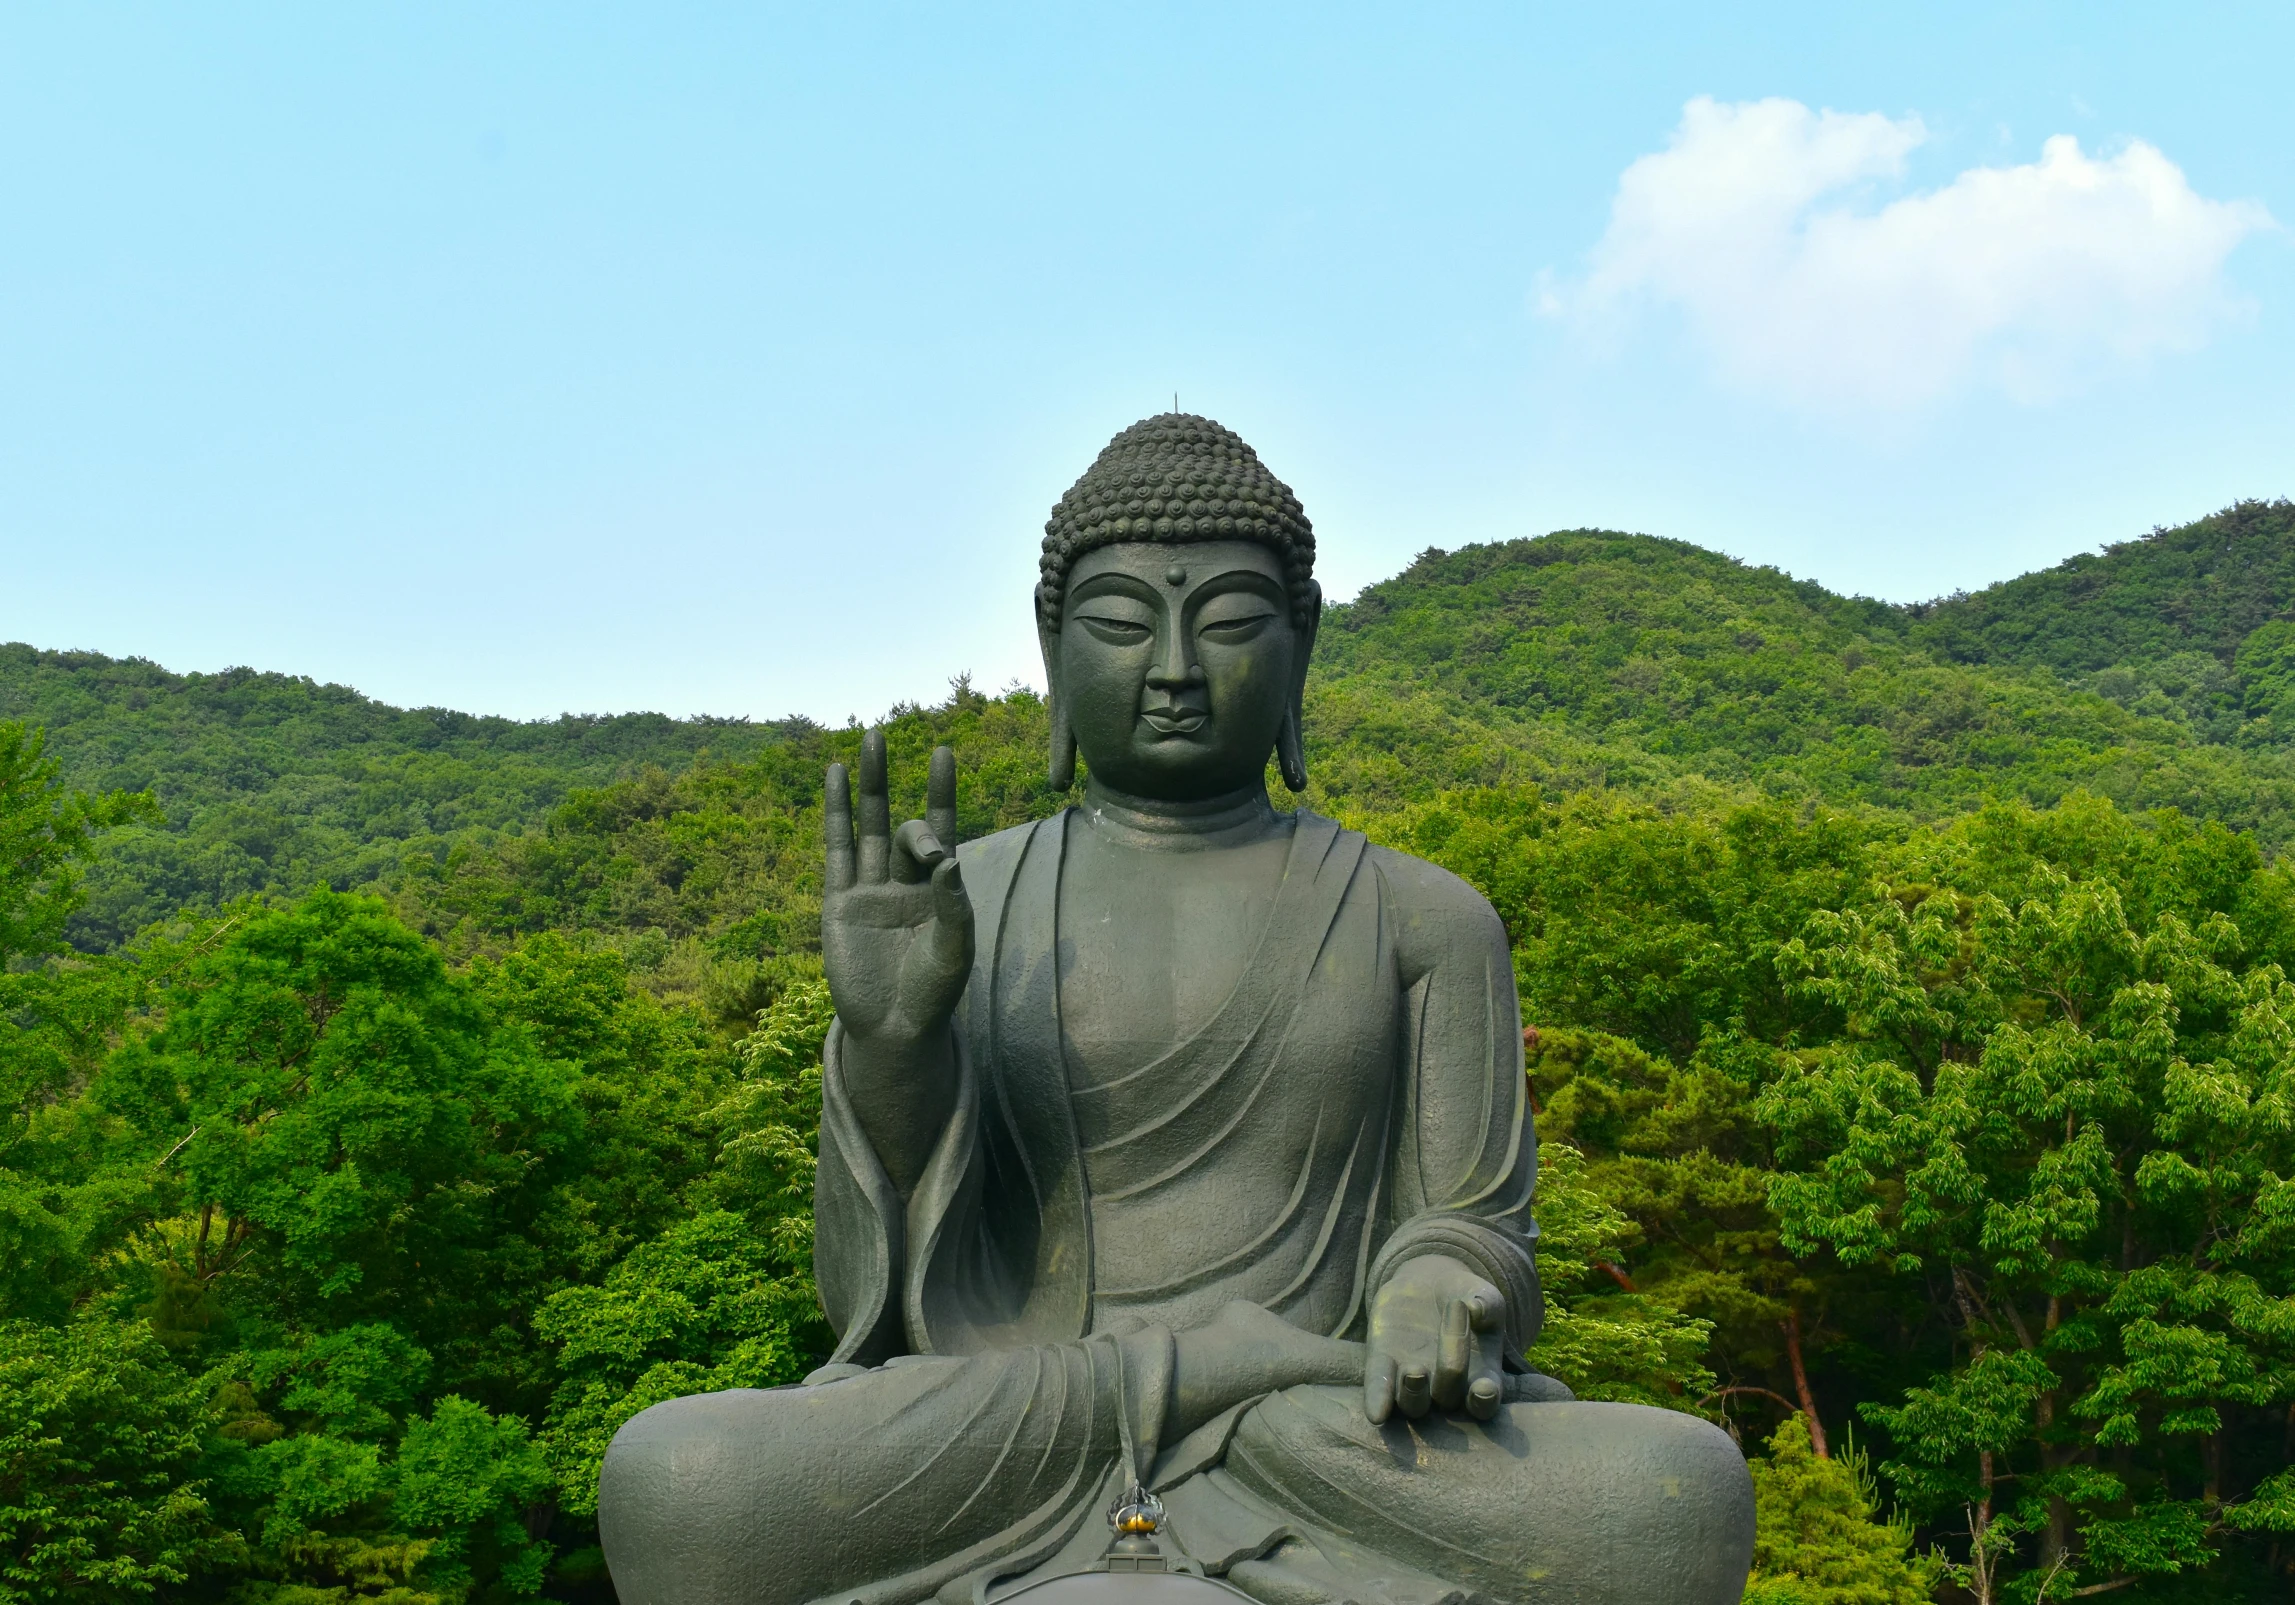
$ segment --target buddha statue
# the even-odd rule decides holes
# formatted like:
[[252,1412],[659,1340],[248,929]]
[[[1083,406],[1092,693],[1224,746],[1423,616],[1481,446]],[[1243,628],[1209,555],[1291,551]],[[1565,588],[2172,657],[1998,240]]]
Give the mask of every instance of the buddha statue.
[[800,1387],[701,1394],[651,1407],[618,1433],[600,1475],[599,1532],[622,1605],[978,1605],[1094,1564],[1108,1552],[1111,1501],[1153,1502],[1168,1563],[1273,1605],[1427,1605],[1455,1601],[1723,1605],[1740,1597],[1754,1539],[1750,1476],[1730,1437],[1693,1415],[1581,1400],[1526,1365],[1542,1319],[1533,1213],[1536,1160],[1509,943],[1489,903],[1455,876],[1305,810],[1277,812],[1264,785],[1270,754],[1292,791],[1307,783],[1301,700],[1321,607],[1311,528],[1297,501],[1237,436],[1207,419],[1170,413],[1122,431],[1059,503],[1047,525],[1035,611],[1050,687],[1053,784],[1088,769],[1080,803],[1049,819],[957,844],[955,763],[934,754],[925,818],[892,826],[881,733],[827,777],[822,953],[837,1017],[826,1044],[816,1208],[816,1280],[839,1346]]

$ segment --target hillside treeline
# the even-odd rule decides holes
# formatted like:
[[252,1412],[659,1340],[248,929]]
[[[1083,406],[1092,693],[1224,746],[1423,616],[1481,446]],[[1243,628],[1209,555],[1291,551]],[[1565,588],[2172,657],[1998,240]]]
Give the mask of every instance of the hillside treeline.
[[[1746,790],[1930,820],[2006,795],[2044,806],[2084,789],[2139,810],[2165,806],[2253,831],[2273,851],[2295,835],[2295,505],[2254,502],[1971,595],[1908,608],[1849,598],[1677,542],[1588,530],[1436,553],[1326,615],[1309,710],[1324,794],[1391,808],[1451,790],[1507,782],[1561,794],[1593,789],[1675,801]],[[0,644],[0,717],[46,729],[68,784],[88,792],[151,791],[159,811],[116,832],[91,871],[69,935],[81,951],[113,949],[156,920],[249,895],[388,887],[414,858],[440,861],[531,837],[571,798],[654,769],[668,786],[694,766],[782,759],[791,774],[813,759],[822,733],[808,721],[668,720],[655,715],[583,716],[530,724],[382,705],[343,687],[243,669],[181,676],[142,661]]]
[[[1591,1396],[1697,1411],[1727,1424],[1754,1456],[1763,1527],[1753,1598],[1772,1604],[2280,1598],[2295,1552],[2295,885],[2282,863],[2275,615],[2132,641],[2081,613],[2109,584],[1997,596],[1956,647],[1926,636],[1937,618],[1845,600],[1667,542],[1578,534],[1429,557],[1333,616],[1314,693],[1310,805],[1457,871],[1490,896],[1513,940],[1544,1159],[1539,1207],[1550,1318],[1533,1361]],[[0,727],[0,1601],[166,1598],[272,1605],[610,1599],[593,1529],[596,1461],[618,1423],[657,1398],[796,1380],[827,1347],[809,1279],[811,1161],[827,1003],[817,961],[819,774],[858,730],[627,725],[628,751],[583,751],[595,724],[469,729],[428,750],[415,716],[337,700],[335,728],[298,725],[308,683],[262,680],[268,723],[203,681],[160,723],[138,723],[177,692],[141,671],[61,718]],[[931,746],[957,748],[965,836],[1050,812],[1041,703],[957,689],[888,719],[897,807],[919,805]],[[322,873],[327,846],[211,884],[135,878],[226,808],[242,823],[305,798],[358,856]],[[429,764],[451,812],[358,812],[364,779]],[[2049,613],[2135,657],[2033,656]],[[2294,540],[2282,507],[2226,513],[2237,539]],[[2167,535],[2091,562],[2151,584]],[[199,746],[216,719],[269,768],[236,770]],[[89,921],[124,886],[146,900],[128,930]],[[2162,688],[2196,654],[2218,678],[2180,702]],[[54,710],[77,670],[37,658]]]

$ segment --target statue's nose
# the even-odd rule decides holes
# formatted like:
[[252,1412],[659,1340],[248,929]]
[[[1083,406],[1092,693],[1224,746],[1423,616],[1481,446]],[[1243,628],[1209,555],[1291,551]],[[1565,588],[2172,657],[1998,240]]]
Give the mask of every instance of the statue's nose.
[[1163,642],[1155,664],[1146,678],[1147,686],[1165,690],[1202,683],[1205,677],[1202,667],[1194,661],[1188,643],[1173,631]]

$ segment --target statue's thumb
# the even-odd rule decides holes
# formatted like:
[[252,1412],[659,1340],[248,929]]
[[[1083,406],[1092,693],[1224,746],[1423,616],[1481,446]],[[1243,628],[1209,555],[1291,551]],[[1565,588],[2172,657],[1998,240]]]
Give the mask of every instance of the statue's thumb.
[[924,821],[910,820],[899,828],[894,837],[895,843],[907,862],[915,866],[914,872],[902,874],[901,879],[920,880],[939,865],[950,860],[953,856]]
[[936,920],[936,941],[954,957],[961,957],[970,946],[972,931],[972,913],[959,862],[953,856],[942,860],[933,871],[932,882]]

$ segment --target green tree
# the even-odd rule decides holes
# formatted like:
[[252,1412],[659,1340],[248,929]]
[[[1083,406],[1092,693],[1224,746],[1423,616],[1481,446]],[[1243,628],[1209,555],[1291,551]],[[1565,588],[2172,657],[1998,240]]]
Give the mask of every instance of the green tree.
[[1828,1459],[1815,1455],[1805,1417],[1789,1415],[1769,1440],[1767,1454],[1750,1460],[1756,1495],[1757,1531],[1752,1574],[1744,1597],[1748,1605],[1928,1605],[1939,1575],[1939,1561],[1911,1554],[1913,1535],[1909,1522],[1877,1519],[1878,1493],[1862,1452]]
[[834,1009],[826,983],[818,978],[795,983],[759,1016],[758,1029],[736,1045],[741,1074],[725,1098],[710,1111],[723,1139],[713,1174],[696,1196],[744,1215],[758,1235],[772,1242],[787,1265],[810,1267],[812,1253],[812,1197],[821,1110],[821,1058]]
[[1869,1320],[1870,1293],[1821,1262],[1808,1263],[1785,1247],[1767,1201],[1772,1177],[1766,1130],[1753,1116],[1761,1078],[1773,1069],[1776,1055],[1732,1035],[1717,1035],[1683,1063],[1649,1054],[1629,1042],[1599,1032],[1543,1030],[1528,1068],[1542,1136],[1584,1147],[1583,1185],[1632,1227],[1592,1264],[1619,1291],[1648,1297],[1699,1322],[1714,1337],[1699,1406],[1766,1419],[1773,1408],[1805,1413],[1822,1435],[1824,1418],[1811,1373],[1833,1331],[1827,1311],[1846,1304]]
[[2256,722],[2248,731],[2253,739],[2284,742],[2295,739],[2295,625],[2281,618],[2258,625],[2239,645],[2233,661],[2245,712]]
[[153,813],[149,796],[115,792],[94,798],[65,788],[42,731],[0,721],[0,1314],[59,1320],[98,1281],[97,1266],[148,1214],[148,1184],[132,1174],[103,1174],[95,1156],[110,1139],[102,1120],[68,1094],[94,1074],[139,992],[132,967],[70,958],[64,943],[67,922],[84,900],[83,877],[103,832]]
[[515,1416],[495,1416],[471,1401],[451,1395],[440,1400],[428,1417],[410,1423],[391,1463],[388,1480],[394,1521],[430,1539],[421,1571],[427,1582],[452,1598],[466,1595],[478,1579],[489,1579],[500,1592],[518,1598],[540,1592],[552,1548],[528,1530],[528,1518],[551,1489],[552,1480],[543,1455],[524,1421]]
[[599,1285],[568,1288],[551,1296],[537,1318],[537,1331],[556,1346],[565,1379],[551,1408],[545,1443],[568,1510],[594,1513],[597,1471],[615,1430],[649,1405],[689,1393],[795,1382],[821,1361],[831,1344],[811,1277],[811,1188],[818,1145],[821,1052],[833,1013],[825,983],[816,979],[791,986],[759,1016],[758,1028],[738,1045],[741,1078],[710,1114],[725,1136],[715,1173],[695,1190],[703,1211],[635,1249]]
[[144,1323],[90,1314],[56,1328],[22,1320],[0,1320],[0,1605],[44,1605],[65,1601],[125,1601],[180,1587],[229,1548],[213,1526],[198,1464],[209,1413],[203,1381],[177,1367]]
[[47,754],[45,732],[13,721],[0,721],[0,969],[19,958],[61,951],[68,919],[84,900],[83,876],[100,833],[117,826],[156,817],[156,806],[148,794],[113,791],[96,797],[66,789],[60,778],[61,762]]
[[1632,1223],[1605,1200],[1590,1182],[1584,1157],[1564,1143],[1540,1143],[1537,1212],[1541,1231],[1538,1260],[1547,1313],[1539,1338],[1527,1358],[1532,1367],[1565,1382],[1580,1397],[1694,1410],[1712,1397],[1715,1380],[1702,1362],[1712,1326],[1645,1294],[1613,1285],[1613,1267],[1640,1234]]
[[1774,955],[1814,911],[1836,906],[1872,875],[1877,832],[1870,822],[1831,810],[1733,802],[1677,813],[1598,794],[1551,804],[1518,790],[1496,788],[1476,795],[1448,796],[1369,825],[1381,840],[1437,861],[1483,891],[1508,926],[1526,1021],[1608,1032],[1683,1061],[1716,1031],[1781,1042],[1830,1022],[1821,1005],[1788,989],[1774,967]]
[[514,1389],[520,1384],[518,1328],[547,1274],[530,1234],[552,1163],[576,1138],[575,1067],[541,1056],[528,1033],[495,1030],[471,987],[377,901],[320,892],[293,909],[246,909],[183,960],[167,986],[165,1024],[112,1057],[97,1092],[146,1132],[174,1135],[165,1163],[181,1180],[183,1217],[160,1234],[167,1266],[185,1289],[301,1330],[320,1331],[376,1320],[394,1322],[437,1358],[445,1386]]
[[[1877,886],[1838,913],[1819,915],[1781,958],[1848,1021],[1842,1039],[1800,1056],[1761,1095],[1787,1168],[1771,1186],[1788,1248],[1920,1279],[1958,1350],[1953,1365],[1864,1413],[1889,1434],[1888,1475],[1919,1511],[1958,1519],[1967,1554],[1956,1575],[1983,1601],[2012,1587],[2051,1598],[2208,1568],[2243,1528],[2275,1525],[2276,1497],[2243,1514],[2242,1496],[2285,1465],[2279,1426],[2295,1396],[2295,1259],[2280,1221],[2295,1160],[2295,989],[2227,912],[2192,902],[2131,918],[2156,836],[2176,836],[2173,820],[2150,831],[2109,809],[2082,804],[2033,829],[2013,811],[1970,822],[1934,845],[1919,889]],[[2234,901],[2251,889],[2218,886],[2216,901]]]
[[605,1274],[635,1230],[680,1219],[679,1186],[709,1172],[725,1053],[696,1025],[629,989],[621,959],[546,938],[461,976],[374,900],[321,893],[292,908],[245,907],[148,950],[161,1016],[105,1057],[88,1091],[57,1106],[104,1136],[82,1150],[85,1186],[126,1175],[144,1188],[145,1220],[112,1257],[107,1310],[141,1297],[184,1378],[202,1375],[214,1420],[200,1465],[220,1532],[237,1535],[223,1570],[246,1600],[438,1602],[535,1592],[557,1545],[551,1470],[520,1409],[539,1415],[558,1376],[531,1320],[549,1292]]
[[546,1447],[566,1508],[585,1515],[596,1511],[596,1473],[614,1433],[631,1417],[653,1404],[692,1393],[793,1383],[818,1363],[819,1353],[804,1343],[818,1323],[809,1273],[792,1267],[737,1214],[719,1210],[679,1224],[630,1253],[601,1286],[569,1288],[552,1296],[536,1317],[537,1331],[557,1347],[566,1378],[552,1407]]
[[694,1187],[711,1179],[724,1124],[715,1111],[735,1083],[736,1055],[689,1009],[665,1005],[639,985],[625,956],[609,947],[554,931],[526,938],[498,958],[480,958],[469,966],[468,979],[496,1032],[524,1036],[543,1059],[575,1068],[573,1131],[546,1169],[548,1192],[533,1226],[537,1241],[550,1259],[549,1286],[597,1281],[633,1247],[695,1210]]

